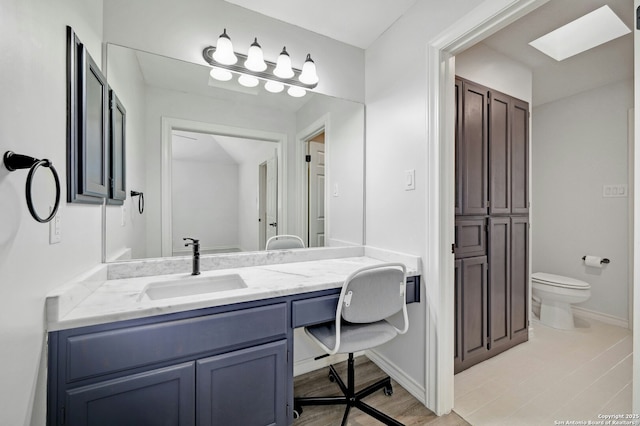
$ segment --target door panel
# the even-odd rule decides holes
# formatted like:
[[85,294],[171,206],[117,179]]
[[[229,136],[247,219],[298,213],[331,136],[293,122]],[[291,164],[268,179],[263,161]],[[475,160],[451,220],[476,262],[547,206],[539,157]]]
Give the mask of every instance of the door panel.
[[196,413],[198,426],[217,426],[238,425],[255,426],[282,425],[286,424],[287,396],[287,340],[280,341],[253,347],[203,359],[197,361],[197,398],[198,408]]
[[486,255],[486,219],[483,217],[478,218],[470,217],[458,217],[455,222],[455,258],[461,258]]
[[277,156],[275,156],[267,161],[266,180],[266,217],[268,226],[266,228],[266,240],[278,234],[279,232],[278,226],[277,203],[277,199],[278,195],[277,191],[278,185]]
[[509,217],[491,218],[489,220],[489,297],[491,350],[503,344],[508,344],[510,339],[510,244],[510,230],[511,222]]
[[489,214],[509,214],[511,211],[510,170],[510,142],[509,129],[510,131],[509,115],[510,97],[492,90],[490,99],[489,144],[489,198],[490,202],[489,209]]
[[463,136],[461,157],[462,163],[462,214],[486,214],[487,210],[488,190],[487,186],[488,172],[488,165],[487,156],[488,152],[487,139],[487,98],[488,92],[485,87],[473,84],[465,81],[463,85]]
[[528,217],[511,217],[511,283],[511,331],[513,340],[524,341],[528,339],[529,273],[528,265],[529,229]]
[[487,343],[488,328],[487,305],[487,256],[481,256],[479,257],[462,259],[462,283],[461,287],[462,309],[462,360],[464,364],[476,358],[482,358],[488,352]]
[[458,215],[462,214],[462,179],[461,163],[462,149],[461,145],[462,135],[462,88],[463,82],[456,77],[455,82],[455,160],[455,214]]
[[514,99],[512,103],[511,112],[511,177],[511,193],[512,213],[517,214],[527,214],[529,210],[529,122],[529,114],[528,103]]
[[189,362],[178,365],[124,377],[78,388],[67,391],[67,407],[68,417],[64,425],[77,426],[134,426],[147,425],[170,426],[190,426],[195,424],[195,395],[194,362]]

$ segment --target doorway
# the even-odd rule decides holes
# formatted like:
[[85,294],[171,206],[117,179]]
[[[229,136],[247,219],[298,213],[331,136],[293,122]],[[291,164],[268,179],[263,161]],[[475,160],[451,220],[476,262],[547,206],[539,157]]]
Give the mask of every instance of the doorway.
[[268,239],[279,234],[278,226],[277,203],[278,176],[277,171],[277,156],[275,155],[258,166],[259,186],[258,202],[259,244],[259,250],[263,250]]

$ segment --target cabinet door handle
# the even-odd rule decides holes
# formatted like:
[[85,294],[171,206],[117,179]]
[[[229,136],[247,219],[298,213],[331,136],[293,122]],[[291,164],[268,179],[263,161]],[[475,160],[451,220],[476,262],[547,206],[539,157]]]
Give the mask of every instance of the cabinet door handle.
[[277,225],[277,223],[275,222],[271,223],[270,222],[269,226],[276,227]]

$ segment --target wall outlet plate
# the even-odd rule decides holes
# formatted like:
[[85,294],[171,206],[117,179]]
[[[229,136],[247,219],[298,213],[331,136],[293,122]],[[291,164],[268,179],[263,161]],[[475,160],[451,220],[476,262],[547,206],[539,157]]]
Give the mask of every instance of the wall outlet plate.
[[628,186],[625,184],[617,184],[615,185],[603,185],[603,195],[602,193],[603,198],[624,197],[628,197]]
[[[61,220],[60,211],[58,211],[53,219],[49,223],[49,244],[56,244],[61,242]],[[49,213],[53,210],[52,206],[49,207]]]

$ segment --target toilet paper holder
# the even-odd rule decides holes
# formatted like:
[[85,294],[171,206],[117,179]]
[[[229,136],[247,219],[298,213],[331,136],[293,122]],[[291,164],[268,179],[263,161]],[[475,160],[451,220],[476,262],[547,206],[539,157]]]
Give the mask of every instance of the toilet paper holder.
[[[600,263],[603,264],[609,264],[610,262],[611,261],[607,258],[603,258]],[[583,256],[582,259],[583,261],[586,260],[586,256]]]

